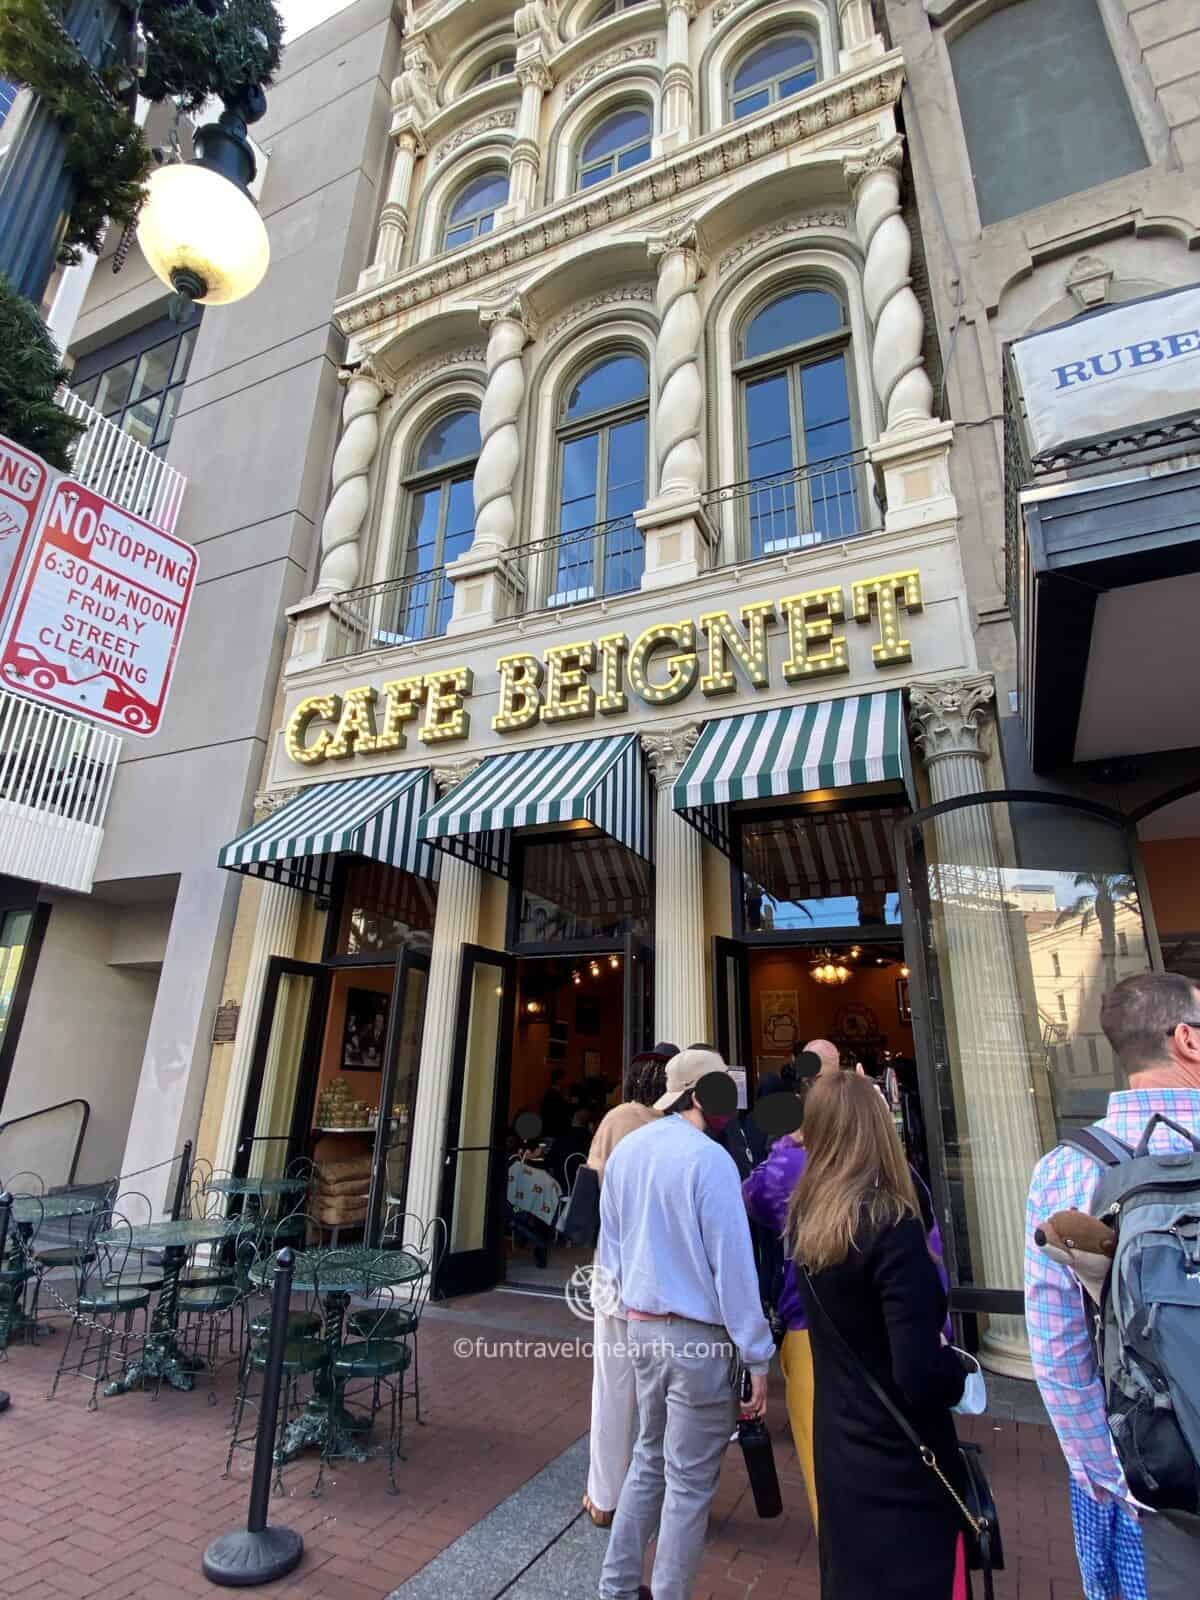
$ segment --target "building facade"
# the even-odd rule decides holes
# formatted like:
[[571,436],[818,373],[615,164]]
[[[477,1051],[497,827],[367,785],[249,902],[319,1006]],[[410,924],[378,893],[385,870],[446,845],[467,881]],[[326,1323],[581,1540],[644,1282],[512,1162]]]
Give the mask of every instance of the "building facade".
[[[200,552],[193,602],[163,726],[152,739],[100,731],[6,693],[0,711],[0,1113],[2,1170],[32,1167],[61,1182],[85,1102],[88,1118],[74,1176],[89,1182],[156,1168],[131,1184],[158,1203],[167,1187],[165,1163],[196,1131],[237,904],[238,882],[217,867],[217,851],[251,816],[271,728],[289,605],[304,595],[337,431],[340,339],[329,321],[334,300],[352,287],[371,232],[375,176],[386,134],[378,109],[397,67],[397,34],[387,3],[364,1],[293,43],[257,133],[266,156],[257,190],[271,241],[270,272],[252,299],[181,327],[167,319],[167,290],[150,273],[134,244],[120,273],[111,270],[119,239],[110,235],[101,261],[71,270],[54,288],[54,327],[73,372],[67,406],[92,424],[74,464],[79,475],[132,510],[172,526]],[[78,1102],[56,1119],[30,1115],[64,1101]],[[170,139],[169,119],[148,129],[153,143]]]
[[[994,1367],[1026,1371],[1019,1291],[1024,1189],[1034,1161],[1082,1105],[1039,938],[1049,922],[1072,944],[1068,1018],[1093,1020],[1112,918],[1086,914],[1079,878],[1133,879],[1130,842],[1120,821],[1081,802],[1022,811],[987,798],[1004,789],[1008,681],[978,654],[980,550],[1003,526],[965,528],[959,499],[977,503],[947,400],[947,331],[938,338],[905,110],[909,63],[866,1],[444,4],[409,9],[397,72],[380,104],[374,233],[334,314],[346,340],[341,427],[307,593],[296,604],[254,825],[225,841],[221,862],[244,881],[222,1000],[239,1008],[236,1036],[213,1047],[199,1145],[216,1166],[272,1170],[308,1154],[325,1170],[331,1225],[377,1227],[389,1208],[449,1222],[445,1288],[481,1286],[516,1270],[504,1218],[505,1134],[561,1068],[582,1099],[612,1096],[630,1052],[654,1038],[713,1041],[755,1081],[806,1038],[825,1034],[889,1079],[914,1161],[928,1174],[945,1222],[958,1301]],[[1131,964],[1151,959],[1142,916],[1122,930]],[[1089,1084],[1112,1082],[1112,1063],[1093,1031]]]

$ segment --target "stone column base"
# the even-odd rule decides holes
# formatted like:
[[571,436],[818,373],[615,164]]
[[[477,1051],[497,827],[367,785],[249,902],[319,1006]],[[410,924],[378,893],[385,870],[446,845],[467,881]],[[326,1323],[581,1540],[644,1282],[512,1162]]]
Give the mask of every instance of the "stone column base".
[[484,630],[517,611],[525,588],[524,576],[518,571],[507,552],[499,551],[480,553],[469,552],[447,566],[446,575],[453,587],[453,610],[446,629],[447,636],[466,634]]
[[644,590],[662,588],[695,578],[710,565],[710,554],[716,543],[715,532],[698,498],[655,502],[634,513],[634,520],[644,537],[646,554],[641,586]]
[[885,527],[888,532],[907,532],[957,520],[958,510],[949,475],[949,453],[953,432],[953,423],[934,421],[927,424],[883,434],[867,451],[871,463],[882,476],[886,504]]

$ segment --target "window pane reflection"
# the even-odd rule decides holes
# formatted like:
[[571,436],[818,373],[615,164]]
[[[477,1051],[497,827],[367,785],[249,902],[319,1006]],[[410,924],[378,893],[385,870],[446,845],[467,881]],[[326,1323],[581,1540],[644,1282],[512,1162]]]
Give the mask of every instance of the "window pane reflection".
[[579,837],[566,834],[547,842],[527,844],[523,850],[522,893],[518,936],[519,942],[532,943],[595,938],[616,939],[628,932],[648,933],[650,917],[650,863],[605,835]]
[[838,928],[866,928],[899,925],[900,909],[892,843],[894,823],[903,813],[899,808],[879,807],[868,809],[796,814],[761,820],[747,817],[741,824],[743,907],[747,932],[804,931]]

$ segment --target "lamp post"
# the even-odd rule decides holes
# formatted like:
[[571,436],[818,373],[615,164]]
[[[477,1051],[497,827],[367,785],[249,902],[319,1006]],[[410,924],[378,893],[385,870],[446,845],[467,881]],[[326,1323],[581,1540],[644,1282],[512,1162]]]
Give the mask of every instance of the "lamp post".
[[154,273],[174,290],[170,309],[172,317],[182,321],[192,303],[221,305],[238,301],[256,288],[270,264],[267,231],[248,189],[257,171],[254,153],[246,134],[248,125],[264,115],[267,100],[260,85],[249,86],[236,100],[227,101],[217,121],[203,126],[194,135],[194,159],[159,167],[149,178],[146,200],[138,219],[137,234],[141,250]]

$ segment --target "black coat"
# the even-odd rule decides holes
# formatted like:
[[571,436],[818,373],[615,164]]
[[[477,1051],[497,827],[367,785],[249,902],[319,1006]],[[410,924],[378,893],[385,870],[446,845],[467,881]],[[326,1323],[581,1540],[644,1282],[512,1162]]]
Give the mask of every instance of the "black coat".
[[[823,1600],[951,1600],[956,1539],[964,1524],[945,1488],[921,1459],[855,1369],[844,1346],[823,1319],[803,1274],[796,1272],[811,1334],[815,1396],[814,1437]],[[844,1262],[815,1274],[812,1281],[825,1312],[856,1357],[880,1383],[928,1446],[961,1494],[964,1486],[950,1406],[960,1400],[966,1377],[958,1357],[939,1341],[947,1304],[919,1219],[911,1218],[863,1239]]]

